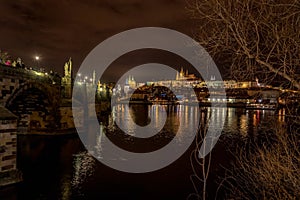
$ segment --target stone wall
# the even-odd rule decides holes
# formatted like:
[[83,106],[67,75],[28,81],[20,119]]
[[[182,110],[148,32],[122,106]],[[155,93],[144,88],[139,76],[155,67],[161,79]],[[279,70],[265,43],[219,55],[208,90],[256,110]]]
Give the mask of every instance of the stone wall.
[[22,175],[17,169],[17,117],[12,113],[4,107],[0,106],[0,187],[15,183],[22,181]]
[[5,106],[5,104],[10,96],[11,95],[12,95],[15,90],[15,89],[19,87],[19,80],[16,78],[12,76],[10,77],[0,77],[0,101],[1,105]]
[[[72,108],[71,106],[62,106],[64,107],[60,107],[60,111],[61,119],[60,121],[61,125],[61,129],[71,129],[75,128],[73,115]],[[83,116],[83,112],[84,112],[82,107],[78,107],[75,111],[78,121],[79,119],[80,121]],[[83,125],[83,121],[82,121],[78,124],[81,124],[81,128]]]
[[0,120],[0,173],[12,170],[16,170],[16,165],[17,145],[17,121],[15,120]]

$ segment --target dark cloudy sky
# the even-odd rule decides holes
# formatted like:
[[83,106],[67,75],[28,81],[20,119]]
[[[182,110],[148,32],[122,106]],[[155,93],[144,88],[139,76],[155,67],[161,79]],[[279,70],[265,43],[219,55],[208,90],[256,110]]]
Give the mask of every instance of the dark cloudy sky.
[[45,66],[48,70],[53,68],[61,74],[63,70],[63,66],[69,57],[73,57],[73,64],[76,71],[85,57],[94,47],[107,38],[122,31],[133,28],[149,26],[155,26],[169,28],[191,35],[193,28],[193,22],[190,18],[186,8],[185,0],[151,0],[147,1],[139,0],[23,0],[11,1],[1,0],[0,9],[0,49],[7,51],[11,54],[13,58],[21,57],[26,65],[34,65],[34,55],[39,55],[41,58],[40,65]]

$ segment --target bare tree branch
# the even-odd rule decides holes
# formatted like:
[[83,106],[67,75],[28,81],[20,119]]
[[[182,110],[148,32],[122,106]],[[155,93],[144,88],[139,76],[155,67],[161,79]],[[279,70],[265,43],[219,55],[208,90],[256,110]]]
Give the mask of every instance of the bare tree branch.
[[199,27],[197,30],[197,39],[207,50],[214,58],[219,60],[222,64],[230,66],[230,74],[232,78],[243,80],[248,79],[255,79],[255,77],[259,77],[269,84],[270,76],[276,76],[281,77],[288,81],[291,86],[300,89],[300,83],[299,76],[295,74],[300,67],[300,2],[296,0],[247,0],[243,1],[235,0],[188,0],[188,8],[194,19],[199,20]]

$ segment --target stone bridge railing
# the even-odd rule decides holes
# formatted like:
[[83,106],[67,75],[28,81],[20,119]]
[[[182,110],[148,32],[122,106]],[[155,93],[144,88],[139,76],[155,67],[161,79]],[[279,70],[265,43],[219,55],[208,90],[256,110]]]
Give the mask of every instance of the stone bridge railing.
[[34,82],[39,83],[43,85],[53,86],[57,88],[60,87],[61,83],[61,79],[58,75],[54,74],[49,74],[45,72],[41,72],[36,70],[20,68],[21,67],[16,67],[8,66],[0,64],[0,105],[5,106],[7,102],[11,95],[27,82]]

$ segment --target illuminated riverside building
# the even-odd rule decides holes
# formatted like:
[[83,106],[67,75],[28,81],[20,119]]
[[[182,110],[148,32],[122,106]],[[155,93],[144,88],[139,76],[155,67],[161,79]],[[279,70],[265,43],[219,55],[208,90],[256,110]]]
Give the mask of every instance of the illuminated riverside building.
[[[146,83],[148,85],[160,86],[164,86],[170,88],[179,88],[190,87],[194,87],[200,83],[201,81],[201,79],[197,77],[193,74],[189,74],[188,70],[187,69],[184,73],[184,69],[182,67],[179,73],[178,71],[174,80],[166,80],[154,81],[150,81]],[[144,83],[138,83],[135,85],[142,86],[146,84]],[[134,89],[133,87],[132,89]]]
[[[128,98],[129,91],[137,90],[130,98],[135,99],[146,99],[150,100],[157,99],[163,99],[165,95],[169,97],[165,99],[173,99],[175,98],[167,95],[170,93],[162,87],[166,87],[176,94],[176,98],[180,101],[192,102],[197,100],[206,103],[214,102],[225,103],[241,103],[243,105],[256,102],[261,103],[266,102],[276,104],[280,91],[279,90],[263,84],[259,82],[257,78],[255,81],[242,81],[240,82],[233,80],[216,81],[214,76],[212,75],[209,81],[204,81],[193,74],[189,74],[186,69],[185,73],[182,67],[179,73],[178,71],[174,80],[166,80],[154,81],[143,83],[136,83],[132,75],[128,77],[124,85],[124,98]],[[188,88],[192,88],[194,88],[195,94],[190,94]],[[210,94],[214,94],[217,98],[209,98]],[[224,90],[220,90],[218,89],[226,89]],[[215,90],[210,90],[211,88]]]
[[154,81],[150,81],[146,83],[137,83],[134,78],[133,76],[129,76],[126,80],[124,87],[124,90],[129,91],[127,90],[134,89],[135,89],[142,86],[146,84],[147,85],[162,86],[170,88],[176,88],[180,87],[182,88],[186,87],[201,88],[224,88],[228,89],[241,88],[247,88],[264,87],[266,86],[258,82],[258,80],[254,81],[246,81],[238,82],[234,80],[230,80],[218,81],[215,80],[215,76],[211,76],[210,80],[208,81],[204,81],[200,78],[197,77],[193,74],[189,74],[187,69],[185,73],[183,68],[182,67],[179,73],[178,71],[174,80],[166,80]]
[[206,82],[204,81],[203,81],[195,87],[199,87],[216,88],[224,88],[228,89],[239,88],[248,88],[256,87],[260,87],[264,86],[261,84],[261,86],[258,82],[248,81],[238,82],[233,80],[229,80],[219,81],[211,80]]
[[[181,68],[180,72],[177,72],[173,80],[164,80],[144,82],[138,83],[132,75],[129,75],[125,80],[124,84],[119,85],[108,85],[99,81],[95,85],[95,72],[90,79],[86,76],[81,83],[85,84],[87,88],[96,89],[96,94],[102,98],[99,99],[105,99],[111,95],[120,97],[121,98],[129,98],[129,94],[134,91],[137,90],[134,95],[134,98],[141,99],[141,93],[144,100],[145,96],[150,98],[151,96],[150,92],[152,87],[166,87],[185,99],[196,99],[196,96],[190,97],[187,92],[187,88],[194,88],[198,100],[212,102],[216,101],[219,102],[248,102],[253,99],[254,96],[261,96],[261,98],[272,99],[271,102],[275,102],[278,95],[278,91],[275,92],[272,87],[268,87],[261,83],[260,84],[257,78],[255,81],[242,81],[240,82],[233,80],[216,81],[214,76],[212,75],[209,81],[204,81],[193,74],[189,74],[188,71]],[[212,99],[207,96],[210,88],[218,89],[209,92],[217,95],[224,96],[218,88],[225,88],[227,99]]]

